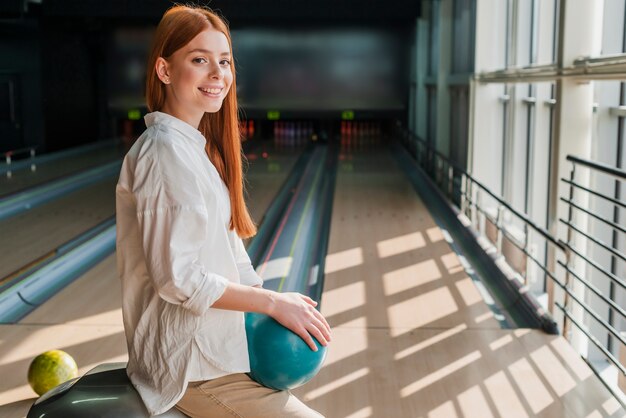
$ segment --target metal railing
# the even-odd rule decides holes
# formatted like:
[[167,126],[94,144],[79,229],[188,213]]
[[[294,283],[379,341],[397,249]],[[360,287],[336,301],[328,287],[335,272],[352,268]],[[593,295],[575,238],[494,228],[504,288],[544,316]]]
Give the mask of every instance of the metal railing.
[[[626,233],[624,227],[617,222],[607,220],[573,201],[574,189],[584,191],[622,208],[626,208],[624,202],[579,184],[575,180],[575,166],[580,165],[612,176],[620,181],[626,181],[626,172],[596,163],[570,156],[566,159],[574,164],[569,179],[560,179],[571,187],[569,199],[561,198],[568,206],[568,219],[560,219],[567,228],[567,241],[560,240],[519,211],[437,150],[425,140],[398,126],[397,136],[427,174],[447,197],[467,217],[474,228],[482,232],[480,227],[488,222],[495,226],[496,236],[491,241],[498,254],[509,261],[503,251],[502,241],[506,239],[541,271],[546,279],[543,284],[548,296],[547,308],[554,314],[556,308],[563,315],[559,330],[571,341],[570,325],[574,325],[606,358],[622,375],[626,375],[626,368],[615,356],[611,344],[616,341],[625,346],[626,342],[623,335],[614,327],[614,316],[626,318],[624,309],[615,301],[614,288],[619,287],[625,291],[625,281],[617,276],[615,269],[609,271],[596,261],[587,256],[573,245],[572,234],[582,234],[592,243],[608,251],[615,260],[626,261],[623,253],[592,236],[573,223],[572,211],[577,210],[602,221],[618,233]],[[580,274],[573,266],[574,258],[579,258],[608,277],[611,283],[611,290],[608,295]],[[542,261],[530,249],[531,233],[544,240],[547,254],[548,246],[552,248],[555,262],[550,269],[547,255]],[[593,335],[584,323],[588,317],[600,325],[609,335],[606,345]],[[505,223],[505,212],[523,225],[523,238],[521,242],[506,229],[510,223]],[[586,294],[593,294],[608,307],[610,313],[608,319],[597,313],[590,305]],[[529,292],[528,264],[524,263],[525,269],[517,272],[522,285],[520,291]],[[555,286],[562,291],[563,303],[554,300],[555,293],[549,289]],[[573,289],[575,284],[584,287],[584,294]],[[584,312],[585,316],[572,314],[575,307]],[[616,394],[613,387],[603,380],[609,390]],[[484,203],[487,198],[491,202]],[[622,398],[615,396],[622,402]]]
[[[569,198],[560,197],[561,201],[567,205],[567,219],[559,218],[560,222],[567,228],[567,240],[564,244],[566,248],[566,262],[558,261],[565,270],[567,283],[573,278],[594,294],[605,306],[609,317],[605,319],[590,309],[585,309],[593,319],[606,330],[606,342],[603,344],[586,329],[570,317],[570,321],[587,336],[592,343],[604,354],[606,358],[618,368],[622,374],[626,375],[626,369],[613,354],[615,342],[619,342],[623,351],[626,346],[626,339],[615,327],[617,315],[626,321],[626,311],[619,304],[616,299],[616,289],[620,288],[626,292],[626,281],[617,275],[617,262],[626,262],[626,255],[617,249],[618,234],[626,234],[626,228],[619,224],[619,212],[616,208],[626,209],[626,203],[618,199],[619,193],[615,196],[609,196],[580,184],[576,180],[577,167],[583,167],[598,175],[607,176],[615,180],[617,191],[626,180],[626,171],[595,162],[568,155],[567,160],[572,163],[569,179],[561,178],[560,180],[569,187]],[[610,245],[602,241],[574,222],[574,215],[576,211],[609,227],[613,238]],[[589,280],[583,278],[571,268],[575,259],[579,259],[608,280],[609,286],[609,293],[602,292]],[[614,213],[614,220],[609,220],[576,202],[575,195],[581,192],[585,193],[589,199],[596,198],[609,203]],[[573,242],[576,235],[585,239],[586,245],[601,249],[609,255],[611,266],[608,268],[575,247]],[[565,298],[564,308],[568,310],[568,299]]]

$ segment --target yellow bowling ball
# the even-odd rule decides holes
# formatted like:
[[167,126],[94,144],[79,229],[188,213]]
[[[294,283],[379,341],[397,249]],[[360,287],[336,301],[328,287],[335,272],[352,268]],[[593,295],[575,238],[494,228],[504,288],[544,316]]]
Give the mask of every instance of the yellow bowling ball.
[[28,380],[31,387],[38,395],[42,395],[51,389],[65,382],[78,376],[78,370],[77,365],[73,358],[66,352],[59,350],[51,350],[41,354],[34,358],[30,365],[28,372]]

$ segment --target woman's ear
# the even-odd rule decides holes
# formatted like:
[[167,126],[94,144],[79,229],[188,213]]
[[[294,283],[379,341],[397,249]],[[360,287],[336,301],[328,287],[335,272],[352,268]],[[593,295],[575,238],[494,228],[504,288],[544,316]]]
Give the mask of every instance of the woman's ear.
[[164,84],[170,84],[170,80],[168,64],[166,60],[162,57],[158,57],[155,64],[155,70],[158,77]]

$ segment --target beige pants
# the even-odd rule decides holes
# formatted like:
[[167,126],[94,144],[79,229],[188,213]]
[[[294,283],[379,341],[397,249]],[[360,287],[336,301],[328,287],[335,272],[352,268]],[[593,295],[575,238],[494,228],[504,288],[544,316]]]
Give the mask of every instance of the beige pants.
[[245,373],[238,373],[202,382],[190,382],[182,399],[176,404],[176,408],[185,414],[193,418],[230,418],[234,417],[243,418],[324,418],[322,415],[308,407],[288,391],[277,391],[261,385],[251,379]]

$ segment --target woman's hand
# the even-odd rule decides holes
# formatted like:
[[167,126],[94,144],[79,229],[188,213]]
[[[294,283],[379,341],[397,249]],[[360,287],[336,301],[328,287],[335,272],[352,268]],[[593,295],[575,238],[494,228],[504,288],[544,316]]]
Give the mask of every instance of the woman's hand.
[[312,339],[311,334],[318,340],[321,345],[326,346],[331,339],[330,332],[330,327],[328,323],[321,313],[315,308],[318,303],[307,296],[298,293],[292,292],[290,293],[275,293],[274,298],[274,302],[268,312],[268,315],[301,337],[309,346],[313,351],[317,351],[317,347]]
[[313,351],[318,351],[311,334],[318,340],[321,345],[326,346],[330,340],[330,326],[320,312],[315,309],[317,303],[307,296],[297,293],[280,293],[264,289],[259,286],[249,286],[230,282],[227,286],[222,296],[210,306],[213,308],[249,312],[263,313],[272,317],[281,324],[300,336]]

